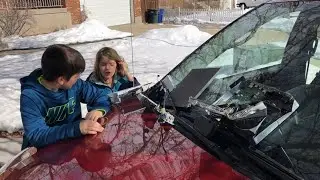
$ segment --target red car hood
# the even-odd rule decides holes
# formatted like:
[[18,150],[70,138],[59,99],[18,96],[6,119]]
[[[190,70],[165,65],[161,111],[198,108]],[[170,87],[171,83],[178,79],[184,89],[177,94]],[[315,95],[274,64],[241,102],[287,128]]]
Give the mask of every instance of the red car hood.
[[240,179],[246,179],[224,163],[219,161],[204,151],[171,127],[167,126],[161,126],[156,120],[156,116],[151,113],[147,113],[142,110],[127,114],[121,113],[121,108],[117,107],[109,116],[109,120],[103,132],[95,136],[87,136],[83,138],[65,141],[38,150],[31,148],[24,153],[24,157],[20,155],[0,177],[0,179],[45,179],[49,178],[60,179],[144,179],[150,180],[157,179]]

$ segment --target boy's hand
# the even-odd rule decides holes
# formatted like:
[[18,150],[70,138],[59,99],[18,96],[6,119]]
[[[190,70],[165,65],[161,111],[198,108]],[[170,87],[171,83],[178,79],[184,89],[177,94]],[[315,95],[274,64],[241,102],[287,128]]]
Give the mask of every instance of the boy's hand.
[[98,119],[97,122],[103,127],[105,127],[106,126],[108,122],[108,118],[106,117],[102,117]]
[[96,121],[100,118],[103,117],[103,112],[102,112],[98,110],[94,110],[89,112],[86,114],[86,115],[85,119],[87,120]]
[[98,122],[90,120],[82,120],[80,123],[80,130],[83,135],[90,134],[97,134],[98,132],[102,132],[104,129]]

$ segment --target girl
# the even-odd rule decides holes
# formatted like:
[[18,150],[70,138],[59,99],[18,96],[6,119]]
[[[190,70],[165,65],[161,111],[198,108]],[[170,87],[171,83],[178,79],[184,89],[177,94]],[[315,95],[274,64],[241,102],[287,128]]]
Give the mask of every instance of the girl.
[[114,49],[107,47],[101,48],[98,52],[96,56],[96,60],[94,66],[94,70],[89,76],[86,80],[93,83],[97,86],[101,88],[109,88],[114,92],[132,87],[133,87],[133,83],[134,81],[134,85],[140,85],[136,78],[133,77],[128,70],[128,66],[127,64],[119,55]]

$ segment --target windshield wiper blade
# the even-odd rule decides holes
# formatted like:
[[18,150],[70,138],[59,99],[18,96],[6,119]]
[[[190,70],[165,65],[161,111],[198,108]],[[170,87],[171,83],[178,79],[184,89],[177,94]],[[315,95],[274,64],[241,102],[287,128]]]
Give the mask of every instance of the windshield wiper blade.
[[297,175],[293,172],[288,169],[269,157],[265,155],[265,154],[258,150],[247,150],[249,151],[244,151],[244,152],[250,159],[255,161],[259,166],[263,166],[268,172],[273,174],[277,176],[278,178],[286,180],[303,180],[303,178]]

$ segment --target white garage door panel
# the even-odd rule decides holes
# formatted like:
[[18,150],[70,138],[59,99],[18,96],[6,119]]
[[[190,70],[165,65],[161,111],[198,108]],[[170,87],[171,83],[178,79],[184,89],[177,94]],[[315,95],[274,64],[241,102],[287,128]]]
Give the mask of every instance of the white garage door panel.
[[94,18],[102,22],[106,25],[108,26],[131,23],[130,22],[130,0],[85,0],[84,3],[85,8],[88,13],[89,18]]

